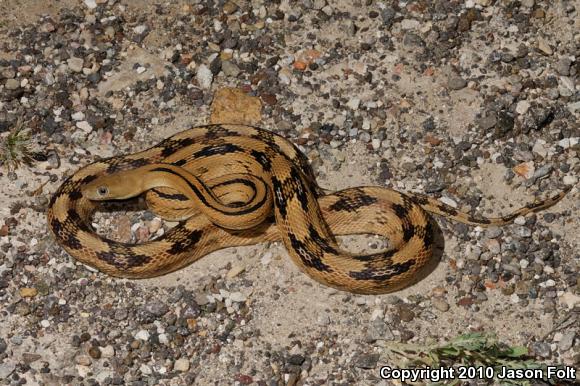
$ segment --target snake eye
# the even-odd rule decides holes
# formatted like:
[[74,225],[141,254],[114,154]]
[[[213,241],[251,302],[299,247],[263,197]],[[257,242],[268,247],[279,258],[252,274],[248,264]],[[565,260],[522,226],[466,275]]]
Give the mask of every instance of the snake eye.
[[97,188],[97,192],[99,195],[104,196],[108,194],[108,188],[104,186],[101,186]]

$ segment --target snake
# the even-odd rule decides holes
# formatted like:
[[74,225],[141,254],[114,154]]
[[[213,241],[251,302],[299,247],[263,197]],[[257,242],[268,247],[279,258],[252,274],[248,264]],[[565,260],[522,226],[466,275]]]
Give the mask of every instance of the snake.
[[[484,227],[508,225],[518,217],[550,207],[562,199],[571,188],[567,187],[554,196],[533,202],[502,217],[485,217],[463,212],[437,199],[418,193],[406,193],[380,186],[359,186],[330,193],[320,187],[307,157],[288,139],[271,131],[247,125],[213,124],[194,127],[178,133],[143,151],[98,160],[79,169],[64,181],[51,197],[47,212],[48,227],[58,243],[76,260],[111,276],[137,279],[154,277],[178,270],[216,250],[271,241],[281,241],[300,270],[323,285],[358,294],[385,294],[413,285],[428,273],[435,259],[436,227],[431,213],[465,224]],[[98,234],[91,224],[91,216],[111,199],[122,202],[143,194],[148,209],[157,215],[178,224],[159,237],[146,242],[134,244],[112,240]],[[388,249],[367,253],[351,253],[342,249],[336,237],[352,234],[376,234],[389,240]]]

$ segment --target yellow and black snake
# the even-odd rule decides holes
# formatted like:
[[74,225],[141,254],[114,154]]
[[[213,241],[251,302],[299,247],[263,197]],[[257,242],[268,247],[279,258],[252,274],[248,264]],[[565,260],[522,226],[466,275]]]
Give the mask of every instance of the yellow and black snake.
[[[52,197],[47,214],[49,227],[59,243],[76,259],[113,276],[133,278],[153,277],[177,270],[213,251],[231,246],[249,245],[264,241],[281,240],[300,269],[319,282],[342,290],[364,294],[388,293],[409,286],[423,273],[433,258],[434,230],[427,211],[471,225],[503,225],[511,222],[518,216],[549,207],[561,199],[568,189],[544,201],[533,203],[501,218],[475,218],[436,200],[419,194],[405,194],[382,187],[356,187],[325,195],[318,186],[307,159],[290,141],[270,131],[243,125],[209,125],[194,128],[178,133],[145,151],[98,161],[82,168],[64,182]],[[181,221],[160,238],[141,244],[128,244],[106,239],[96,234],[90,225],[89,219],[101,200],[130,198],[144,192],[149,209],[165,219]],[[370,233],[389,238],[391,249],[372,254],[350,254],[340,249],[334,236],[339,235]]]

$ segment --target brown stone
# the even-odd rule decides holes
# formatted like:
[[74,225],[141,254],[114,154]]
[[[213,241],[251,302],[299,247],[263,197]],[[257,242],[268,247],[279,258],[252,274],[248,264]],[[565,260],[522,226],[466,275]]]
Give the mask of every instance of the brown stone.
[[256,125],[260,123],[261,119],[261,103],[260,98],[249,96],[240,89],[232,88],[224,88],[217,91],[214,97],[211,109],[210,123],[222,123],[239,124]]

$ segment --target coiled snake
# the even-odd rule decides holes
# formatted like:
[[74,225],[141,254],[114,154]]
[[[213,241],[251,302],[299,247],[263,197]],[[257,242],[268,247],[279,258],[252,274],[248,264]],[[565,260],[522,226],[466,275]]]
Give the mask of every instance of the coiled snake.
[[[132,278],[152,277],[180,269],[213,251],[231,246],[249,245],[264,241],[281,240],[300,269],[319,282],[342,290],[364,294],[388,293],[408,286],[417,280],[433,258],[434,230],[426,211],[444,216],[463,223],[483,226],[508,224],[518,216],[549,207],[561,199],[566,191],[540,202],[536,202],[500,218],[475,218],[434,199],[418,194],[405,194],[382,187],[356,187],[325,195],[318,186],[307,159],[292,143],[277,134],[258,128],[241,125],[211,125],[193,128],[174,135],[148,150],[98,161],[82,168],[64,182],[52,197],[47,214],[48,225],[58,242],[74,258],[112,276]],[[161,217],[181,221],[160,238],[140,244],[128,244],[106,239],[96,234],[90,225],[89,219],[101,200],[130,198],[144,192],[149,209]],[[389,238],[391,249],[372,254],[352,254],[341,251],[334,235],[373,233]]]

